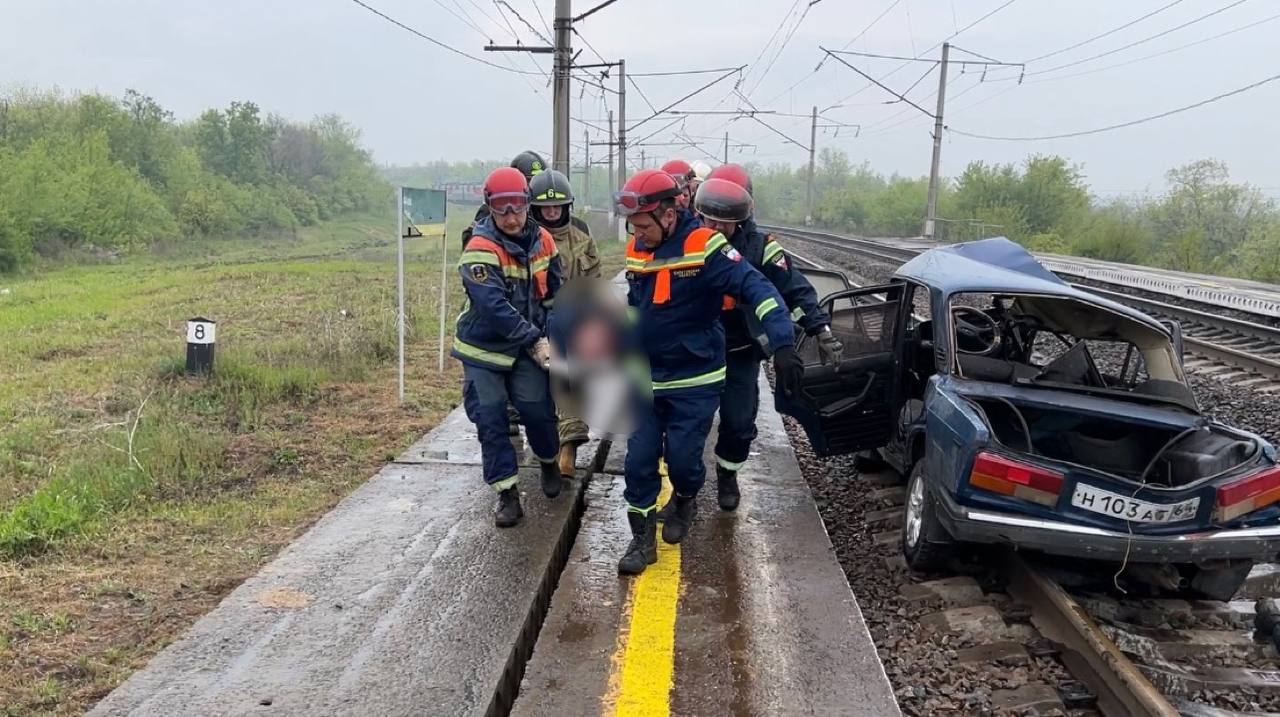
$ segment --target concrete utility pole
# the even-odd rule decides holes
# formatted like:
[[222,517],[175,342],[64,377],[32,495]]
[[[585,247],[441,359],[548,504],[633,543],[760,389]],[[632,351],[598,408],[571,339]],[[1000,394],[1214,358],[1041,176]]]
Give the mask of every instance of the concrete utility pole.
[[927,213],[923,231],[925,239],[934,239],[940,176],[940,157],[942,142],[943,122],[949,53],[950,43],[944,43],[942,49],[937,100],[933,138],[932,158],[928,194]]
[[615,220],[614,205],[612,194],[609,190],[615,181],[614,166],[614,152],[615,144],[614,121],[614,114],[611,109],[608,113],[608,172],[606,182],[606,201],[608,205],[608,214],[611,225]]
[[642,147],[640,154],[641,158],[640,159],[639,169],[643,169],[646,168],[647,162],[646,150]]
[[570,44],[570,36],[572,25],[571,0],[556,0],[554,24],[554,59],[552,164],[554,168],[568,175],[570,170],[569,158],[570,154],[569,126],[570,122],[570,87],[572,56]]
[[618,167],[617,190],[621,191],[627,179],[626,156],[626,124],[627,120],[626,109],[626,83],[625,60],[618,60],[618,112],[617,129]]
[[583,194],[582,201],[579,206],[585,207],[590,205],[590,196],[589,192],[590,188],[591,160],[589,131],[584,128],[584,148],[585,154],[583,182]]
[[724,163],[727,164],[729,163],[729,132],[726,131],[724,138]]
[[815,169],[816,135],[817,129],[817,120],[818,108],[814,105],[812,111],[811,138],[809,148],[809,160],[808,177],[806,197],[806,208],[805,225],[810,226],[812,222]]
[[[626,157],[626,81],[625,60],[618,60],[618,113],[617,130],[618,170],[617,191],[622,191],[627,178]],[[619,241],[627,242],[627,225],[625,220],[620,220],[617,225],[617,233]]]

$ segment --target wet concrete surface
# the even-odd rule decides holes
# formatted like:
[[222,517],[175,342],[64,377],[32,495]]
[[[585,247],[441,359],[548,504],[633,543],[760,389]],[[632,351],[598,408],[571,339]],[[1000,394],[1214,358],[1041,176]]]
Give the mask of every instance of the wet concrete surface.
[[[681,547],[682,572],[674,639],[675,665],[670,701],[672,715],[830,714],[879,716],[900,714],[892,691],[858,607],[836,558],[779,418],[770,406],[762,406],[757,451],[741,472],[742,503],[735,513],[723,513],[716,507],[714,473],[700,497],[698,518]],[[629,538],[622,507],[620,479],[598,476],[590,489],[582,527],[527,670],[513,715],[608,714],[618,692],[617,661],[622,659],[619,631],[627,629],[630,579],[617,576],[616,563]],[[608,464],[618,466],[623,450],[615,446]],[[708,445],[708,466],[715,465]]]
[[[93,709],[92,715],[344,715],[493,714],[500,691],[509,698],[514,685],[502,685],[511,662],[525,659],[515,648],[537,628],[539,599],[554,585],[557,551],[567,549],[581,481],[575,481],[553,502],[540,493],[536,469],[522,470],[521,482],[525,519],[516,529],[498,530],[492,524],[493,493],[481,480],[477,466],[467,463],[390,464],[340,504],[257,575],[244,583],[182,637]],[[455,454],[459,411],[422,442],[425,450],[444,450],[449,457],[466,459],[465,452]]]

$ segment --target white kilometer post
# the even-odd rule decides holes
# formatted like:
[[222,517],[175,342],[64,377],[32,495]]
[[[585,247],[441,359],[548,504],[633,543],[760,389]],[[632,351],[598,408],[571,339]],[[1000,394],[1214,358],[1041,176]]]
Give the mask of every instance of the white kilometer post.
[[404,202],[403,187],[396,187],[397,243],[398,310],[397,317],[398,343],[398,401],[403,404],[405,391],[405,308],[404,275]]

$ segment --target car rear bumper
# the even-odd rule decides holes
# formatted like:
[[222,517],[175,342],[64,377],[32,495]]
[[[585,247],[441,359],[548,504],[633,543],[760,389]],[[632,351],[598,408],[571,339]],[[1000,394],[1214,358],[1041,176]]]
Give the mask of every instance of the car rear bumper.
[[1127,560],[1133,562],[1175,562],[1196,563],[1210,560],[1234,558],[1273,559],[1280,551],[1280,525],[1240,529],[1220,530],[1169,536],[1135,535],[1068,523],[960,506],[946,491],[932,491],[940,521],[951,536],[960,541],[976,543],[1001,544],[1058,555],[1103,560]]

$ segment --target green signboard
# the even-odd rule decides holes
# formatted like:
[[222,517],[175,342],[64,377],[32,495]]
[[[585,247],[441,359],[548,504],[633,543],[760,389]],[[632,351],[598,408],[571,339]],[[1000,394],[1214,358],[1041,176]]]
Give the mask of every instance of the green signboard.
[[404,216],[404,237],[422,236],[426,234],[443,234],[446,220],[447,194],[442,190],[425,189],[402,187],[401,192],[402,209]]

